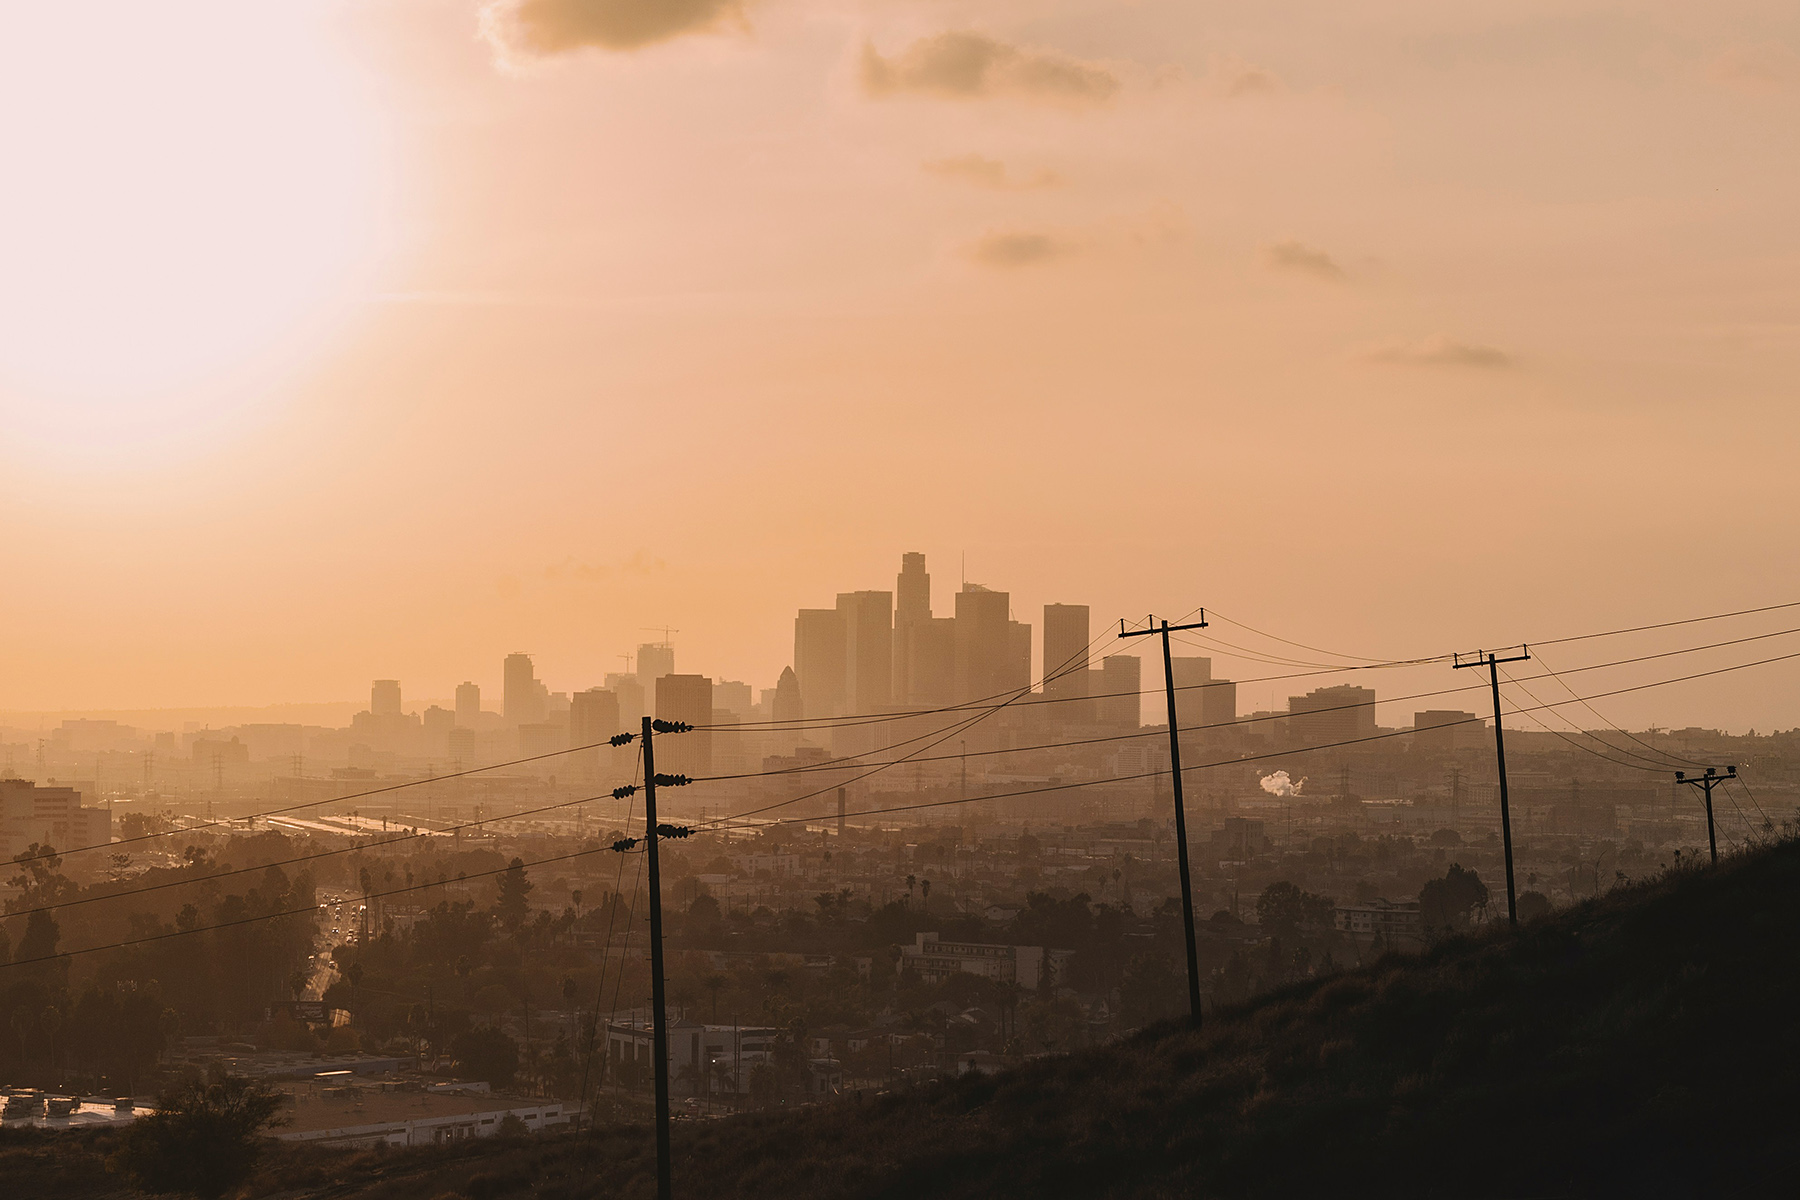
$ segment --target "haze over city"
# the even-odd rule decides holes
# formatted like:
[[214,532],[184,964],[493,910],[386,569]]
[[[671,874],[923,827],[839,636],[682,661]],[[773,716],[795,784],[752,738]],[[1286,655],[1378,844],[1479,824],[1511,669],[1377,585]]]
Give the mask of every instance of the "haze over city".
[[1178,3],[1173,0],[0,0],[0,559],[0,1179],[23,1194],[321,1200],[1364,1195],[1756,1195],[1800,1166],[1790,1122],[1800,928],[1784,918],[1800,868],[1800,287],[1800,9],[1766,2]]

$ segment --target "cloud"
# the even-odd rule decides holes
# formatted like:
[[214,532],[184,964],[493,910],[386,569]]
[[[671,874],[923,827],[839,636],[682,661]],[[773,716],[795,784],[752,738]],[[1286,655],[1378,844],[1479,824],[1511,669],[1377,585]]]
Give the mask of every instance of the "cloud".
[[1269,269],[1298,272],[1329,281],[1340,282],[1348,279],[1345,271],[1326,253],[1297,241],[1290,240],[1263,247],[1263,258]]
[[1509,368],[1517,364],[1513,355],[1492,347],[1456,341],[1440,334],[1415,343],[1395,344],[1379,348],[1365,355],[1366,361],[1386,365],[1467,368],[1493,370]]
[[1065,256],[1073,250],[1072,246],[1048,234],[1020,232],[995,232],[985,235],[967,248],[967,253],[972,260],[984,266],[1006,269],[1037,265]]
[[1004,163],[975,154],[928,161],[922,165],[925,171],[940,177],[996,190],[1024,190],[1054,186],[1061,181],[1053,172],[1042,170],[1022,179],[1013,179]]
[[592,47],[615,51],[629,51],[729,23],[743,24],[743,0],[490,0],[481,11],[481,31],[502,53],[547,56]]
[[864,45],[861,80],[868,95],[880,97],[910,92],[954,99],[972,99],[1006,95],[1073,104],[1099,104],[1109,99],[1121,88],[1118,78],[1105,67],[1073,58],[1054,51],[1023,49],[975,32],[952,31],[921,39],[890,59],[881,55],[870,42]]
[[1260,68],[1244,66],[1236,69],[1222,84],[1223,93],[1230,98],[1236,98],[1277,93],[1284,89],[1279,78],[1272,73]]

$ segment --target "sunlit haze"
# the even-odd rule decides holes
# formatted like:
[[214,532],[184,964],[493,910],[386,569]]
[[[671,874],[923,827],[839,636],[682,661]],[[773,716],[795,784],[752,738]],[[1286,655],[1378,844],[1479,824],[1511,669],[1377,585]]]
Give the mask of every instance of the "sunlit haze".
[[[665,627],[683,669],[770,688],[793,657],[793,614],[851,590],[892,588],[902,551],[926,552],[942,614],[964,578],[1010,592],[1016,619],[1037,626],[1045,602],[1090,604],[1096,622],[1211,607],[1274,635],[1362,657],[1433,655],[1784,602],[1800,595],[1795,473],[1800,244],[1800,17],[1782,5],[939,3],[764,0],[743,4],[73,2],[0,4],[0,431],[0,537],[11,583],[0,595],[0,709],[25,728],[42,714],[361,702],[372,678],[402,678],[409,697],[444,700],[464,678],[497,688],[502,655],[527,650],[552,690],[589,688]],[[1615,722],[1742,729],[1791,726],[1796,668],[1781,664],[1618,697],[1604,711]],[[1244,708],[1286,701],[1275,684]]]

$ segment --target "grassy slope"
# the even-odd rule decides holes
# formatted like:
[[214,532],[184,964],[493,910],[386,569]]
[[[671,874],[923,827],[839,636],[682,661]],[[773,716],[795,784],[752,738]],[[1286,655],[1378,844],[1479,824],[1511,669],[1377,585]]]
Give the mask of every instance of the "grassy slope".
[[[1782,1194],[1800,1177],[1800,919],[1800,845],[1788,844],[1704,873],[1621,891],[1509,934],[1496,932],[1284,991],[1210,1020],[1202,1033],[1166,1026],[1105,1049],[1039,1063],[995,1079],[971,1079],[862,1102],[676,1127],[676,1184],[679,1197],[911,1197],[1453,1195],[1490,1197]],[[551,1200],[654,1195],[648,1130],[621,1128],[594,1139],[470,1145],[445,1155],[419,1151],[341,1156],[284,1148],[252,1190],[384,1200],[541,1195]]]

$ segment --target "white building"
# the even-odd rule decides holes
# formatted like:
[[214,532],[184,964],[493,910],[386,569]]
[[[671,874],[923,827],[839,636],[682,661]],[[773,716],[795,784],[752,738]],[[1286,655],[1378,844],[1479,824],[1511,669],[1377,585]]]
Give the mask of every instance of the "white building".
[[[901,947],[901,968],[916,970],[926,984],[940,983],[956,973],[971,973],[1033,989],[1039,987],[1043,978],[1046,950],[1040,947],[942,941],[936,932],[917,933],[915,945]],[[1052,972],[1058,974],[1074,952],[1053,949],[1048,952]]]
[[302,1085],[293,1093],[293,1104],[280,1112],[288,1123],[274,1131],[280,1140],[321,1142],[341,1146],[368,1146],[379,1142],[399,1146],[438,1144],[496,1134],[508,1116],[516,1117],[528,1133],[568,1125],[580,1105],[562,1101],[509,1098],[486,1093],[453,1093],[397,1090],[394,1084],[365,1087]]

